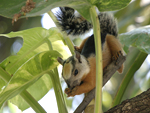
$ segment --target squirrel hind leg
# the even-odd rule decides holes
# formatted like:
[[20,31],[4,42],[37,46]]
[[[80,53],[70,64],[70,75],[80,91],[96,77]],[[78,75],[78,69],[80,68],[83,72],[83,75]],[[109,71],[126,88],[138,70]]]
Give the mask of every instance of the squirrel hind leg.
[[[117,59],[118,61],[119,56],[123,55],[123,51],[121,45],[119,41],[115,36],[111,35],[107,35],[106,37],[106,41],[108,45],[108,46],[110,49],[112,57],[113,58],[111,59],[116,61],[116,65],[117,63]],[[122,65],[118,70],[119,73],[122,73],[123,71],[123,67],[124,69],[123,63]]]
[[[119,56],[123,56],[122,51],[118,51],[115,57],[114,55],[112,58],[112,60],[116,61],[116,66],[119,62],[118,61]],[[122,73],[124,68],[124,67],[123,63],[121,66],[117,71],[120,73]]]

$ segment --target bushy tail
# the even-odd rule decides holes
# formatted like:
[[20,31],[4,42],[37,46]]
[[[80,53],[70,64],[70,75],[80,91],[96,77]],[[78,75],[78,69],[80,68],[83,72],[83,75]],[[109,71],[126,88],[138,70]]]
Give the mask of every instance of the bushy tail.
[[[58,21],[58,24],[62,30],[63,31],[64,31],[69,35],[81,35],[88,31],[93,27],[91,23],[84,19],[81,15],[77,16],[75,14],[75,10],[71,8],[67,7],[60,7],[60,12],[59,10],[56,14],[56,17]],[[101,33],[107,33],[115,36],[116,38],[118,34],[117,25],[116,19],[110,14],[106,13],[99,13],[98,17],[100,22],[101,29]]]

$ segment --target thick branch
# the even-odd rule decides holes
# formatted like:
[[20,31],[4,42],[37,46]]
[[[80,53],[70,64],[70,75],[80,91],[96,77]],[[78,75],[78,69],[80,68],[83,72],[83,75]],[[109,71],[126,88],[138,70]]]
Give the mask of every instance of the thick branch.
[[104,113],[150,113],[150,89],[148,89],[148,90],[137,96],[131,99],[128,99],[124,101],[119,105],[116,106],[112,108],[106,112]]
[[[117,62],[117,63],[116,65],[116,61],[113,61],[111,64],[107,66],[108,67],[104,69],[103,78],[103,87],[111,77],[121,66],[122,65],[126,58],[125,56],[119,56]],[[86,96],[82,102],[75,111],[74,113],[81,113],[91,101],[95,96],[95,88],[89,92],[87,96]]]

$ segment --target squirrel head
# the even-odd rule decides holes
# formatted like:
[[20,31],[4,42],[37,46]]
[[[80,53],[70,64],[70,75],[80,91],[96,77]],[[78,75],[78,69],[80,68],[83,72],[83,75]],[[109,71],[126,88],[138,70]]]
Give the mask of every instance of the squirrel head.
[[63,66],[62,73],[62,75],[64,79],[68,86],[68,88],[72,89],[76,86],[80,85],[86,76],[90,71],[90,67],[86,58],[77,51],[75,51],[75,54],[67,59],[65,60],[61,59],[63,58],[58,57],[57,59],[59,63]]

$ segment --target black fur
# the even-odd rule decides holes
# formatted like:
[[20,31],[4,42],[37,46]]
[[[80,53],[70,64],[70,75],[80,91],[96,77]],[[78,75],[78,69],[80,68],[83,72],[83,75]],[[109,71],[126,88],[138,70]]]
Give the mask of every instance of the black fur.
[[89,22],[84,19],[83,21],[81,16],[79,17],[75,17],[74,12],[75,11],[71,8],[65,7],[64,8],[60,7],[60,12],[57,12],[56,15],[55,15],[58,21],[58,23],[59,27],[69,35],[71,34],[72,35],[80,35],[84,33],[90,29],[92,28],[92,26]]
[[[95,48],[94,35],[91,35],[87,40],[84,45],[83,50],[82,48],[81,54],[87,58],[92,54],[95,54]],[[101,33],[101,42],[103,47],[104,41],[105,43],[106,34],[107,33]]]
[[[60,7],[60,11],[59,11],[55,14],[58,21],[58,26],[69,35],[79,35],[83,34],[88,31],[92,28],[92,24],[80,16],[76,17],[74,13],[75,12],[74,9],[67,7]],[[116,37],[118,36],[118,32],[116,19],[114,19],[114,18],[111,14],[105,13],[99,13],[98,16],[100,23],[101,29],[101,33],[107,33],[115,36]]]
[[110,14],[106,13],[100,13],[98,16],[100,23],[101,33],[106,33],[107,35],[107,33],[112,35],[116,37],[118,36],[118,31],[116,19]]

